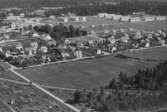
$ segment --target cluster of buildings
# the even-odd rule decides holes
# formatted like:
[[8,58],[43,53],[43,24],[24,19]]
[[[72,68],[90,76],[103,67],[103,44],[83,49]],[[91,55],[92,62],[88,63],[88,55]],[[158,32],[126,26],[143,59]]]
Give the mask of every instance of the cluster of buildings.
[[[87,22],[87,18],[85,17],[76,16],[73,16],[69,17],[57,17],[57,20],[60,22],[66,23],[71,22]],[[49,17],[52,18],[56,18],[53,16]]]
[[118,51],[133,49],[148,48],[156,46],[166,46],[167,40],[167,31],[157,30],[159,31],[151,32],[144,32],[136,30],[130,29],[121,29],[117,30],[113,30],[107,33],[103,32],[103,33],[98,34],[99,37],[107,39],[104,42],[99,44],[100,47],[105,47],[108,52],[113,52],[111,53]]
[[166,20],[166,17],[164,16],[159,16],[145,15],[146,14],[141,15],[137,14],[133,15],[126,15],[112,14],[104,13],[100,13],[99,12],[98,17],[103,18],[114,20],[116,20],[122,22],[132,22],[133,23],[138,22],[142,22],[146,21],[144,22],[153,21],[162,21]]
[[[0,56],[5,60],[14,65],[19,67],[28,66],[45,63],[55,62],[56,61],[72,59],[78,58],[80,59],[85,57],[103,55],[116,52],[118,51],[132,49],[136,49],[144,47],[148,48],[154,46],[166,46],[166,32],[160,30],[156,32],[144,32],[131,29],[126,29],[110,30],[102,32],[98,32],[90,33],[89,35],[85,36],[69,38],[65,39],[63,44],[59,45],[57,43],[49,34],[45,33],[36,32],[33,28],[35,26],[45,25],[46,23],[43,22],[43,19],[48,19],[55,20],[59,23],[78,23],[82,22],[86,23],[88,22],[87,17],[71,15],[72,16],[64,16],[58,17],[52,16],[48,18],[44,17],[25,17],[24,13],[19,14],[21,15],[16,16],[11,13],[10,12],[5,20],[3,22],[6,24],[0,27]],[[131,22],[135,21],[156,21],[161,21],[166,19],[165,17],[161,16],[125,16],[113,14],[101,13],[98,16],[102,18],[117,20],[122,21],[127,21]],[[98,24],[98,27],[103,28],[106,26],[101,23]],[[92,29],[96,27],[95,25],[91,24]],[[145,20],[141,19],[145,18]]]

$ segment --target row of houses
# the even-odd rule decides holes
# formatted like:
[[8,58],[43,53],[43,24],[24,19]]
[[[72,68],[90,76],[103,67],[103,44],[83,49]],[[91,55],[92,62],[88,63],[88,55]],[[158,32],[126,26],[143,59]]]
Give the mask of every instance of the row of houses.
[[[87,22],[87,18],[85,17],[72,16],[70,17],[59,17],[56,19],[60,22],[65,22],[63,23],[72,22]],[[52,16],[52,18],[53,18],[53,17]]]
[[147,21],[145,22],[152,21],[162,21],[166,20],[166,17],[164,16],[153,16],[145,15],[141,16],[133,15],[126,15],[126,16],[115,14],[101,13],[100,14],[99,12],[98,17],[103,18],[114,20],[125,22],[136,22]]

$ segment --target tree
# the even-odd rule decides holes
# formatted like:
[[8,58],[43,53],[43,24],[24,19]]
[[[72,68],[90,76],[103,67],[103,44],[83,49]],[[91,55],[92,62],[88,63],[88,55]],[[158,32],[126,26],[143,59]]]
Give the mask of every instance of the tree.
[[80,102],[81,92],[77,90],[76,90],[73,95],[74,99],[74,103],[79,103]]

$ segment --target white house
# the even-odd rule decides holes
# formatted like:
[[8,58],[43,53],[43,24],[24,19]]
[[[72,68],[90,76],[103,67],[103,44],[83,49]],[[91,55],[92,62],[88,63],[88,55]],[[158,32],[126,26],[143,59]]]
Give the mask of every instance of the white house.
[[83,22],[87,22],[87,18],[85,17],[81,17],[81,21]]
[[83,56],[83,54],[81,50],[76,50],[78,51],[75,51],[74,55],[78,58],[82,58]]
[[45,41],[49,41],[53,39],[52,38],[51,36],[47,34],[48,35],[43,35]]
[[102,50],[101,49],[97,49],[97,55],[101,55],[102,54]]
[[103,18],[104,18],[109,14],[107,13],[100,13],[99,12],[98,17]]
[[45,46],[43,46],[40,48],[41,52],[46,53],[48,52],[48,48]]
[[126,22],[130,21],[130,18],[132,17],[128,16],[121,16],[120,21]]
[[37,33],[33,33],[32,37],[39,37],[41,36]]
[[122,15],[113,15],[112,18],[114,20],[120,20],[122,17]]
[[162,21],[166,20],[166,17],[164,16],[157,16],[155,17],[156,21]]
[[25,16],[25,14],[24,13],[20,13],[20,17],[24,18]]
[[66,17],[59,17],[58,19],[57,17],[58,21],[66,23],[70,20]]
[[134,23],[141,22],[141,18],[139,17],[132,17],[134,18],[130,18],[129,21],[129,22]]
[[79,22],[79,17],[75,16],[73,16],[69,18],[70,21]]
[[146,22],[151,21],[155,21],[155,17],[153,16],[145,16],[144,19]]

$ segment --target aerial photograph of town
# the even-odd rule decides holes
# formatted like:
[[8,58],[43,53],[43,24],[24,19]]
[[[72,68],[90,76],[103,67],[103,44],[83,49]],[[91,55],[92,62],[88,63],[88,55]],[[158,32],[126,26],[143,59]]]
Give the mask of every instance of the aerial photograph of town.
[[0,112],[167,112],[167,0],[0,0]]

